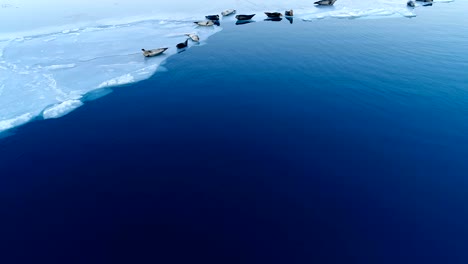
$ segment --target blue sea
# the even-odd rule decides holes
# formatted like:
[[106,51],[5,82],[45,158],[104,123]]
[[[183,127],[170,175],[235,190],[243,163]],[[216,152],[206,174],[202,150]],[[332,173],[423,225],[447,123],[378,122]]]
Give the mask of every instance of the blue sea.
[[468,26],[468,1],[457,1],[418,8],[418,17],[410,18],[295,20],[264,21],[260,15],[250,24],[222,23],[223,31],[209,38],[206,45],[199,45],[173,56],[149,79],[136,83],[90,93],[83,107],[59,119],[37,120],[11,131],[0,140],[0,263],[162,263],[357,263],[362,264],[431,263],[468,264]]

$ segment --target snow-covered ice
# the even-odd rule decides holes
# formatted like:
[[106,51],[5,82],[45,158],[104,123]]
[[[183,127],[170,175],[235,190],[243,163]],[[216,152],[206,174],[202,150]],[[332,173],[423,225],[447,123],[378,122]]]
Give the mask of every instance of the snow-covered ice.
[[[45,118],[58,117],[71,111],[58,111],[53,106],[70,108],[78,104],[67,105],[61,103],[79,100],[89,91],[106,87],[125,84],[145,79],[152,75],[160,64],[169,56],[176,53],[175,45],[185,39],[184,33],[195,32],[204,40],[221,28],[195,28],[191,22],[175,22],[162,24],[158,21],[143,21],[124,25],[102,26],[90,27],[67,33],[59,32],[5,41],[0,63],[0,121],[6,121],[5,125],[0,125],[0,131],[11,128],[25,122],[9,121],[25,114],[32,117],[41,115]],[[170,47],[163,55],[152,58],[146,58],[142,56],[140,48],[149,48]],[[42,111],[47,108],[52,110]]]
[[[221,30],[221,27],[202,28],[194,25],[193,21],[203,19],[205,14],[217,14],[226,9],[235,9],[240,13],[261,13],[268,10],[279,11],[294,9],[296,18],[307,20],[326,18],[344,18],[394,16],[414,16],[413,10],[406,7],[406,0],[338,0],[333,7],[317,8],[312,1],[298,0],[220,0],[216,1],[200,0],[163,0],[157,1],[149,0],[0,0],[0,132],[25,123],[36,117],[51,118],[59,117],[80,106],[83,95],[93,90],[118,85],[130,83],[145,79],[152,75],[163,61],[177,52],[174,45],[186,39],[185,33],[197,33],[204,43],[209,36]],[[152,58],[145,58],[141,55],[140,48],[150,48],[169,47],[164,55]]]

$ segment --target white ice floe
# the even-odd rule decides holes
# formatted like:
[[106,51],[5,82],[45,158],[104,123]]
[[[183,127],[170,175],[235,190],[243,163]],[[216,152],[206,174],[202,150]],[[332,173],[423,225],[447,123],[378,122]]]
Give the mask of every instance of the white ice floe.
[[26,123],[30,121],[34,116],[30,113],[26,113],[24,114],[23,114],[14,118],[2,120],[0,122],[0,131],[4,131]]
[[110,80],[104,82],[99,85],[98,84],[98,88],[102,88],[120,85],[127,84],[131,83],[135,81],[135,78],[130,74],[125,74],[125,75],[114,78]]
[[[333,7],[315,7],[312,0],[224,0],[213,1],[205,0],[177,0],[171,1],[135,0],[0,0],[0,132],[22,124],[42,114],[43,118],[56,118],[80,106],[80,98],[92,90],[139,81],[150,77],[165,59],[176,53],[175,45],[186,39],[185,33],[194,33],[199,35],[202,42],[222,29],[218,27],[199,28],[194,25],[191,21],[203,19],[206,14],[218,14],[227,9],[236,9],[238,13],[261,13],[265,11],[281,11],[293,9],[297,18],[307,20],[330,17],[341,18],[392,16],[413,16],[412,10],[406,8],[406,0],[338,0]],[[141,48],[151,49],[169,46],[164,55],[152,58],[144,58],[140,52]]]
[[[125,84],[145,79],[151,76],[165,59],[177,52],[175,45],[185,39],[184,32],[196,32],[203,40],[222,29],[218,28],[196,28],[191,21],[167,23],[162,25],[157,21],[149,21],[103,27],[87,28],[65,34],[61,32],[35,36],[19,41],[3,41],[4,46],[0,60],[0,121],[6,121],[0,127],[0,132],[14,127],[10,124],[20,125],[25,122],[14,122],[10,120],[29,112],[33,117],[39,115],[43,112],[43,118],[55,118],[67,113],[78,105],[76,101],[89,91],[106,87]],[[152,58],[144,58],[141,53],[141,48],[157,48],[159,47],[169,47],[165,54]],[[43,111],[52,104],[57,106]],[[169,36],[175,32],[181,32],[176,36]]]
[[42,115],[44,119],[56,118],[61,117],[69,113],[84,104],[79,100],[68,100],[63,102],[56,105],[50,107],[45,110],[44,111]]

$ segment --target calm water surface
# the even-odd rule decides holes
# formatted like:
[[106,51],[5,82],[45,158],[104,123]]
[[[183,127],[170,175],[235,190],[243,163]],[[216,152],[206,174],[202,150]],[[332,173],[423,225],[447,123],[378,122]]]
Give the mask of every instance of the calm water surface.
[[258,22],[245,25],[223,24],[225,30],[209,39],[208,44],[192,48],[173,57],[150,79],[136,84],[115,88],[113,92],[60,119],[34,122],[17,129],[13,135],[0,140],[0,263],[468,263],[468,245],[468,57],[467,2],[457,1],[419,9],[417,18],[300,21]]

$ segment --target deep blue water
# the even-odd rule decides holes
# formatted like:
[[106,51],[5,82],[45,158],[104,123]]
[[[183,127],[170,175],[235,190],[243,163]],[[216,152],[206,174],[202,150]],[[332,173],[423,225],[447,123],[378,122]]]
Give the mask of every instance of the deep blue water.
[[76,111],[60,119],[33,122],[14,131],[14,135],[0,139],[0,263],[364,263],[468,263],[468,32],[467,3],[458,1],[417,10],[419,17],[411,19],[344,20],[330,19],[307,22],[258,22],[245,25],[224,24],[225,30],[209,39],[208,43],[171,57],[164,66],[168,71],[159,71],[149,80],[117,88],[109,95],[87,103]]

